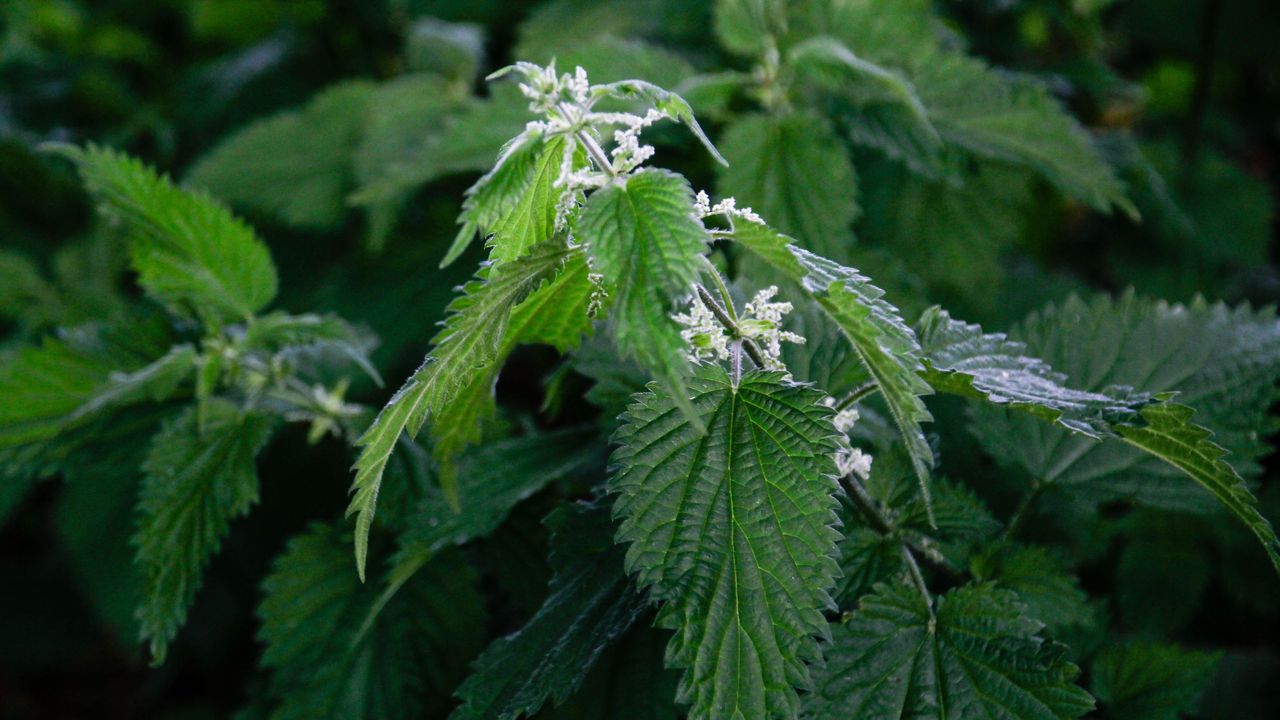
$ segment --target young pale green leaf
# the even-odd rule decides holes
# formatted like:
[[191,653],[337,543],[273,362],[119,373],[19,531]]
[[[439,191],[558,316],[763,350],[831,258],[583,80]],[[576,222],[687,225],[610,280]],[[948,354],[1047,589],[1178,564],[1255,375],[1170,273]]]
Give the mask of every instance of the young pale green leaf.
[[833,258],[847,258],[852,241],[851,224],[859,212],[856,202],[858,189],[855,171],[842,145],[827,121],[813,113],[793,113],[781,117],[753,115],[737,121],[727,128],[721,142],[730,165],[720,171],[717,188],[721,195],[735,197],[741,207],[749,206],[780,230],[796,238],[803,247]]
[[248,318],[271,302],[277,291],[277,274],[267,248],[248,226],[231,214],[224,206],[203,194],[183,190],[141,162],[118,152],[91,146],[84,148],[64,147],[59,150],[76,163],[85,184],[106,215],[119,222],[128,239],[133,268],[139,273],[139,282],[149,294],[179,314],[196,317],[212,325]]
[[207,400],[204,425],[198,426],[196,408],[191,406],[154,438],[142,469],[145,474],[138,509],[138,528],[134,541],[145,578],[145,598],[137,613],[143,640],[149,641],[154,664],[163,663],[169,643],[176,635],[201,583],[203,570],[218,549],[232,519],[246,514],[259,495],[255,456],[268,439],[275,423],[271,415],[244,412],[228,401]]
[[[611,296],[611,318],[618,347],[667,381],[678,384],[686,366],[684,341],[670,314],[678,298],[688,295],[700,270],[699,257],[706,252],[707,233],[693,211],[693,194],[686,179],[667,170],[645,169],[592,193],[576,224],[576,237],[585,245]],[[683,409],[688,414],[690,409],[685,401]]]
[[955,320],[937,305],[927,310],[916,324],[925,366],[924,379],[937,391],[975,398],[1021,410],[1074,432],[1091,437],[1114,435],[1115,424],[1138,421],[1140,410],[1156,401],[1150,394],[1137,392],[1125,387],[1111,387],[1099,393],[1066,388],[1067,378],[1040,359],[1029,356],[1025,344],[1011,340],[1004,333],[983,333],[981,326]]
[[[463,294],[451,304],[444,328],[433,340],[435,346],[422,365],[395,395],[356,443],[361,452],[356,464],[348,515],[356,514],[355,547],[357,566],[363,578],[369,531],[376,507],[378,491],[387,460],[403,432],[415,436],[429,415],[446,411],[458,396],[474,386],[478,378],[489,377],[490,366],[499,361],[513,309],[556,275],[572,252],[561,237],[541,243],[519,260],[482,269],[476,280],[463,287]],[[445,485],[446,493],[452,494],[454,489]]]
[[259,610],[263,666],[274,670],[270,691],[279,704],[271,716],[275,720],[366,717],[391,718],[439,717],[448,707],[448,692],[459,679],[459,668],[480,650],[486,620],[475,573],[460,555],[451,553],[437,558],[418,574],[389,605],[370,629],[356,637],[356,628],[376,596],[374,587],[362,585],[350,570],[349,551],[338,527],[316,524],[307,532],[292,539],[263,584],[264,598]]
[[863,598],[860,609],[846,623],[832,627],[833,641],[826,651],[827,665],[815,671],[815,691],[807,696],[804,717],[814,720],[837,718],[931,719],[1000,717],[1009,720],[1074,720],[1093,709],[1091,697],[1072,683],[1079,670],[1064,659],[1065,648],[1037,636],[1041,624],[1029,618],[1014,594],[988,584],[963,586],[937,599],[936,616],[913,585],[881,585],[876,594]]
[[933,454],[919,424],[933,420],[920,397],[933,391],[917,374],[922,368],[920,346],[914,332],[903,320],[895,307],[883,299],[883,292],[857,271],[793,246],[792,253],[806,272],[801,284],[821,305],[844,333],[878,388],[898,427],[918,478],[921,494],[930,513],[929,473],[933,463]]
[[1138,642],[1131,642],[1106,647],[1093,663],[1090,689],[1103,707],[1106,717],[1124,718],[1128,720],[1177,720],[1197,711],[1200,699],[1213,676],[1221,654],[1185,650],[1175,645]]
[[1234,468],[1222,458],[1228,452],[1212,441],[1212,433],[1191,421],[1195,411],[1188,407],[1170,402],[1145,407],[1141,412],[1143,424],[1120,425],[1119,433],[1126,442],[1179,469],[1206,489],[1245,524],[1263,546],[1276,570],[1280,574],[1280,541],[1271,525],[1258,509],[1257,499]]
[[567,140],[562,136],[556,136],[542,143],[514,203],[491,224],[481,225],[482,230],[490,234],[490,259],[496,262],[514,260],[538,243],[548,239],[555,233],[556,207],[562,191],[555,186],[562,170]]
[[617,538],[628,544],[627,567],[655,600],[663,603],[658,624],[677,631],[667,653],[672,665],[686,668],[679,699],[691,703],[690,718],[742,717],[749,720],[795,715],[799,700],[793,687],[808,685],[806,662],[819,659],[815,635],[825,634],[823,611],[833,606],[829,594],[837,571],[833,453],[836,447],[830,409],[819,404],[821,392],[786,382],[778,372],[749,371],[735,387],[722,367],[701,365],[689,382],[690,402],[708,429],[704,435],[679,411],[671,389],[657,385],[630,407],[615,438],[619,447],[612,459],[618,469],[609,487],[618,495],[614,512],[624,519]]
[[547,599],[525,626],[515,633],[494,642],[476,661],[474,672],[456,692],[462,703],[449,718],[453,720],[510,720],[535,713],[550,699],[559,705],[572,695],[604,652],[646,614],[646,600],[623,571],[623,550],[614,543],[608,513],[605,509],[578,506],[558,509],[546,522],[554,531],[551,561],[554,571]]
[[604,97],[627,101],[640,101],[650,104],[653,108],[663,112],[669,117],[686,126],[714,159],[722,165],[727,165],[727,161],[706,135],[697,121],[689,104],[679,95],[646,81],[630,79],[594,86],[592,90],[593,97]]
[[527,129],[504,144],[493,166],[468,189],[459,218],[462,228],[441,262],[441,268],[450,265],[465,251],[477,232],[491,233],[493,228],[503,223],[504,219],[515,211],[538,174],[539,162],[550,158],[544,153],[549,143],[540,132]]
[[238,208],[246,208],[277,217],[288,225],[306,229],[329,229],[339,224],[347,211],[345,197],[352,185],[352,156],[361,140],[367,111],[379,105],[371,102],[379,88],[366,81],[344,82],[319,93],[303,107],[254,122],[230,135],[197,163],[186,178],[190,184],[202,188]]
[[590,270],[584,252],[571,252],[561,270],[513,309],[502,344],[495,360],[452,400],[446,408],[436,414],[430,430],[434,442],[433,452],[440,461],[442,484],[448,484],[454,470],[448,459],[482,438],[482,425],[497,412],[493,388],[504,361],[517,346],[525,344],[545,344],[564,352],[576,347],[582,337],[590,333],[592,320],[589,310],[591,298],[597,287],[589,280]]

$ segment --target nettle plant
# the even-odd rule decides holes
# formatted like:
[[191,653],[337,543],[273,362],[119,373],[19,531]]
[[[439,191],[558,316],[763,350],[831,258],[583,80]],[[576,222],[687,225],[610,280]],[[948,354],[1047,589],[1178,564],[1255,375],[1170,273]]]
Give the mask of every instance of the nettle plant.
[[[1216,657],[1162,644],[1102,643],[1108,623],[1056,548],[1027,543],[1023,530],[1045,503],[1083,528],[1111,500],[1235,516],[1280,568],[1280,545],[1245,479],[1258,476],[1280,364],[1280,324],[1272,312],[1207,304],[1169,305],[1135,297],[1071,299],[1028,317],[1012,340],[930,307],[911,324],[866,276],[843,263],[854,212],[852,164],[827,119],[799,100],[850,122],[849,134],[930,178],[995,159],[1032,167],[1058,188],[1100,207],[1125,204],[1117,180],[1089,152],[1086,138],[1039,88],[1014,84],[986,94],[1031,117],[1055,117],[1038,140],[1010,139],[962,98],[965,76],[991,91],[996,75],[961,53],[901,48],[917,86],[824,37],[802,38],[780,53],[770,34],[733,25],[749,4],[727,3],[718,28],[727,47],[759,61],[755,73],[698,78],[690,92],[742,92],[766,111],[731,120],[724,134],[725,164],[681,96],[639,79],[592,85],[586,73],[519,63],[496,74],[517,80],[528,123],[467,193],[448,264],[483,237],[489,258],[452,303],[427,359],[377,415],[344,397],[371,369],[371,336],[336,317],[268,311],[278,285],[267,247],[222,205],[110,150],[64,148],[127,254],[147,303],[126,303],[122,318],[75,329],[18,352],[0,368],[0,458],[7,498],[56,473],[74,487],[138,476],[134,546],[142,580],[136,628],[158,664],[181,629],[212,555],[259,495],[255,458],[283,422],[307,422],[312,441],[332,433],[358,448],[350,505],[355,541],[341,521],[316,522],[276,559],[258,612],[266,680],[252,702],[277,717],[630,718],[1078,718],[1100,703],[1116,717],[1170,717],[1192,708]],[[548,417],[573,387],[573,372],[595,382],[586,395],[604,420],[552,428],[503,426],[494,391],[501,371],[520,345],[549,345],[566,358],[548,382]],[[992,499],[943,474],[925,397],[937,393],[969,401],[968,429],[991,457],[1032,477],[1005,523],[986,506]],[[695,189],[683,175],[655,167],[642,133],[673,120],[693,133],[719,165],[718,188],[767,200],[755,206]],[[397,179],[383,195],[362,189],[379,237],[408,193]],[[290,112],[245,132],[297,134],[307,117]],[[477,150],[431,140],[430,151],[470,168]],[[438,84],[418,79],[378,90],[409,98]],[[371,89],[347,87],[315,101],[326,106]],[[865,47],[895,58],[895,41],[875,45],[872,23]],[[821,94],[833,86],[863,88],[857,97]],[[261,154],[231,147],[213,158]],[[469,120],[497,108],[497,92]],[[1086,693],[1075,662],[1089,662]],[[539,576],[545,535],[549,577]],[[223,173],[214,160],[197,177]],[[514,631],[491,641],[490,626]]]
[[[614,383],[590,356],[628,359],[650,384],[629,403],[612,438],[609,477],[592,496],[553,513],[551,594],[522,629],[490,645],[458,692],[457,718],[519,717],[573,696],[593,670],[639,622],[671,631],[663,661],[682,673],[673,695],[692,718],[978,717],[1076,718],[1094,708],[1065,647],[1048,638],[1044,628],[1075,623],[1047,609],[1055,602],[1075,608],[1078,587],[1042,567],[1057,585],[1038,596],[1025,579],[1053,557],[1011,536],[1028,505],[1083,457],[1099,463],[1128,463],[1168,482],[1165,466],[1213,495],[1255,534],[1278,569],[1280,544],[1241,477],[1173,393],[1151,394],[1106,381],[1132,373],[1114,361],[1122,354],[1155,372],[1168,358],[1141,358],[1155,333],[1177,325],[1182,351],[1213,336],[1235,345],[1231,365],[1215,368],[1268,397],[1275,382],[1265,358],[1278,339],[1274,317],[1216,306],[1140,306],[1133,297],[1087,305],[1075,300],[1034,320],[1035,345],[1090,369],[1099,387],[1079,390],[1022,344],[930,309],[912,326],[861,273],[802,248],[732,198],[713,200],[675,172],[645,165],[654,152],[640,133],[661,120],[682,122],[719,158],[681,97],[639,80],[591,86],[585,73],[519,63],[494,75],[516,74],[536,119],[504,148],[495,166],[469,190],[451,260],[478,234],[487,239],[489,260],[452,306],[432,352],[362,436],[349,514],[355,516],[355,563],[363,576],[384,473],[397,445],[429,425],[441,490],[428,521],[406,531],[374,616],[436,552],[491,528],[508,506],[566,471],[519,478],[502,466],[465,474],[453,467],[463,447],[481,440],[483,420],[495,412],[492,389],[506,357],[521,343],[540,343],[589,358],[578,366],[604,386]],[[934,392],[958,395],[994,409],[982,428],[1010,443],[1009,458],[1045,467],[1005,531],[971,491],[935,476],[936,457],[922,426],[931,419],[922,398]],[[676,711],[655,680],[619,702]],[[1061,433],[1049,448],[1036,447],[1041,431]],[[1060,315],[1080,320],[1070,332],[1054,325]],[[854,367],[833,372],[850,355]]]

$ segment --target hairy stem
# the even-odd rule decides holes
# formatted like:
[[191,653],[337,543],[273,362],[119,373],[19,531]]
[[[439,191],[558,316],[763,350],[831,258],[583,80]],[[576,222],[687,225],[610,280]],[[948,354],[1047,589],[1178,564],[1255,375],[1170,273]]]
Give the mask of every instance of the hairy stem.
[[855,388],[835,405],[835,410],[838,412],[846,409],[867,396],[877,391],[879,387],[873,380],[868,382]]
[[753,341],[742,336],[736,322],[726,309],[720,305],[707,289],[699,283],[694,286],[699,298],[708,308],[716,318],[735,339],[757,367],[764,369],[767,365],[763,355]]

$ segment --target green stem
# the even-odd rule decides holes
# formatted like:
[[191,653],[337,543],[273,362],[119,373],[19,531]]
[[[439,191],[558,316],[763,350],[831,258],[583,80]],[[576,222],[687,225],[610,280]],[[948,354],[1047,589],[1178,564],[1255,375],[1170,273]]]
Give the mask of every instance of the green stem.
[[736,322],[726,309],[720,305],[705,287],[700,284],[695,284],[695,290],[703,304],[707,306],[716,318],[733,337],[759,369],[767,366],[763,355],[753,341],[742,336]]
[[834,409],[838,412],[846,409],[862,399],[878,390],[878,384],[873,381],[868,382],[854,389],[844,398],[837,403]]

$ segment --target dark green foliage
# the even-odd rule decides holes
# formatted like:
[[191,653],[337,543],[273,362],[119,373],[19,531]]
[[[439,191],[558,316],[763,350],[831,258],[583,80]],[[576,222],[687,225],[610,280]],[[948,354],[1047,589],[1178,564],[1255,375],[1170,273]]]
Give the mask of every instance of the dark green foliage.
[[1280,549],[1274,451],[1280,358],[1275,228],[1277,11],[1264,1],[653,0],[126,2],[11,0],[0,7],[0,608],[0,715],[16,717],[448,718],[689,720],[1274,718],[1280,708]]

